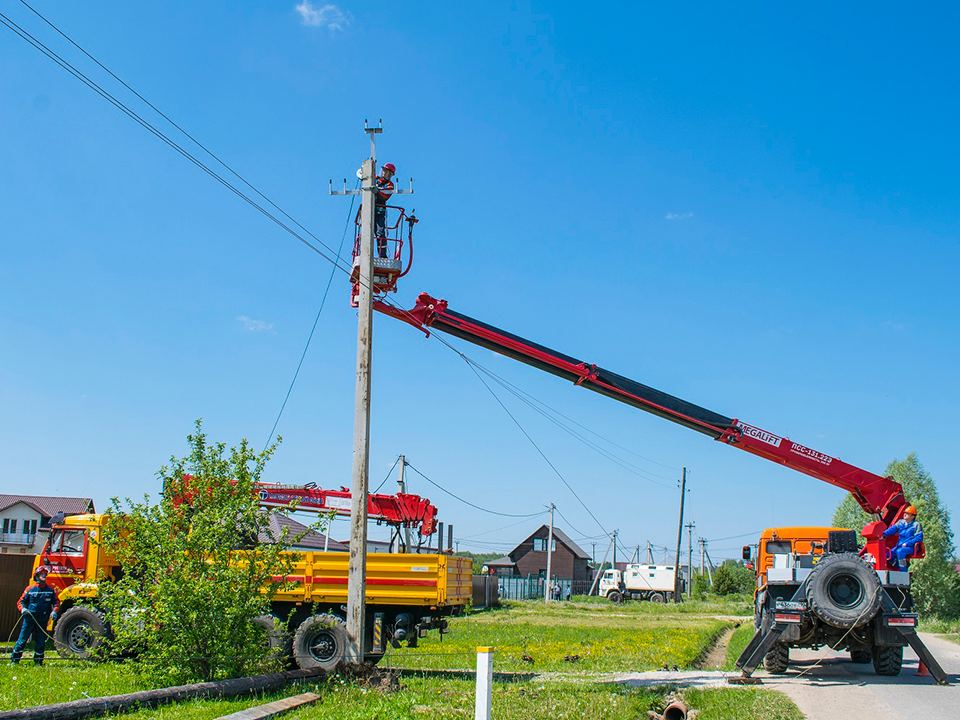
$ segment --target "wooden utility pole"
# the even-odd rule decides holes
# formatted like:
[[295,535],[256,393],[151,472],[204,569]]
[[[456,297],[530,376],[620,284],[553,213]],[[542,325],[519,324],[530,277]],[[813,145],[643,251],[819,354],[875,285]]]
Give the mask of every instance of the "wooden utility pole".
[[545,593],[545,603],[549,603],[551,599],[552,567],[554,517],[555,506],[552,502],[549,507],[550,518],[549,523],[547,546],[546,578]]
[[[406,464],[405,455],[401,454],[399,457],[398,493],[406,493],[405,476],[405,470]],[[409,525],[404,525],[403,532],[404,552],[408,553],[412,552],[410,547],[411,535],[411,531]]]
[[612,565],[613,569],[616,569],[617,559],[617,546],[618,530],[615,529],[613,532],[613,558]]
[[651,543],[647,540],[647,563],[650,565],[656,564],[654,562],[653,551]]
[[383,130],[379,126],[366,130],[370,139],[370,157],[363,162],[361,170],[361,227],[359,265],[357,360],[352,478],[351,530],[349,552],[347,611],[347,644],[345,658],[348,664],[362,664],[364,657],[365,597],[365,575],[367,548],[367,527],[368,511],[372,344],[373,322],[373,253],[374,249],[376,164],[375,136]]
[[700,566],[701,578],[705,577],[705,542],[703,538],[699,538],[698,543],[700,547]]
[[688,598],[692,598],[693,577],[692,560],[693,556],[692,543],[692,531],[695,526],[695,522],[691,522],[686,525],[688,532],[688,585],[687,592]]
[[684,465],[682,469],[680,488],[680,501],[679,518],[675,562],[675,578],[674,599],[675,603],[680,603],[680,585],[681,577],[680,556],[681,552],[685,494],[686,490],[686,469]]
[[595,588],[597,587],[601,574],[603,573],[605,564],[610,551],[610,548],[612,544],[612,540],[608,545],[600,565],[595,569],[594,578],[588,595],[592,596]]

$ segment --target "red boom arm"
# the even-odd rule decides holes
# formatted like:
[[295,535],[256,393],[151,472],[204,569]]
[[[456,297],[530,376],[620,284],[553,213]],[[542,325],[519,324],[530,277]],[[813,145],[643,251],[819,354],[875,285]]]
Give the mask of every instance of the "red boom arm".
[[[431,328],[453,335],[571,381],[581,386],[703,433],[732,446],[794,469],[850,492],[865,511],[876,516],[887,526],[898,520],[906,504],[901,486],[891,478],[880,476],[736,419],[723,416],[627,378],[537,344],[449,309],[445,300],[438,300],[422,292],[414,307],[407,312],[376,300],[375,310],[413,325],[428,335]],[[877,557],[878,564],[884,564],[885,558]],[[869,538],[868,532],[872,525],[863,532]]]
[[[265,483],[258,483],[256,487],[262,507],[286,507],[296,500],[295,510],[313,512],[331,512],[341,515],[350,515],[352,494],[348,489],[329,490],[308,486],[300,486]],[[393,495],[371,493],[368,497],[368,517],[394,526],[415,528],[423,537],[435,533],[437,509],[430,501],[415,494],[400,493]]]

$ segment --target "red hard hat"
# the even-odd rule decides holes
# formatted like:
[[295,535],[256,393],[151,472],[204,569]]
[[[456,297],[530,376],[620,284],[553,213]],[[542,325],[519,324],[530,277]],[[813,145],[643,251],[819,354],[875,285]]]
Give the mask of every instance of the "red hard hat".
[[43,566],[39,566],[34,573],[34,580],[40,581],[41,580],[45,580],[49,572],[48,568]]
[[396,173],[396,166],[392,163],[387,162],[383,166],[383,170],[388,170],[394,173]]

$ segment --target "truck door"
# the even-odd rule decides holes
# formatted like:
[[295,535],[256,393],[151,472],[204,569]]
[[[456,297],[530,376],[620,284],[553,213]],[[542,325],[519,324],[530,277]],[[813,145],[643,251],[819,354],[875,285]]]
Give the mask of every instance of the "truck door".
[[41,563],[46,565],[51,569],[47,581],[58,590],[62,590],[72,584],[84,580],[88,547],[88,540],[86,530],[79,528],[56,528],[51,531],[50,537],[41,558]]

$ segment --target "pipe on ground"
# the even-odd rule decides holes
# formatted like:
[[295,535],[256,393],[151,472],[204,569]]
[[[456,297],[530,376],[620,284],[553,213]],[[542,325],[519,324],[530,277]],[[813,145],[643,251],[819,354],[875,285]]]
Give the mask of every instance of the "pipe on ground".
[[687,720],[688,708],[682,701],[673,701],[666,707],[661,716],[661,720]]

